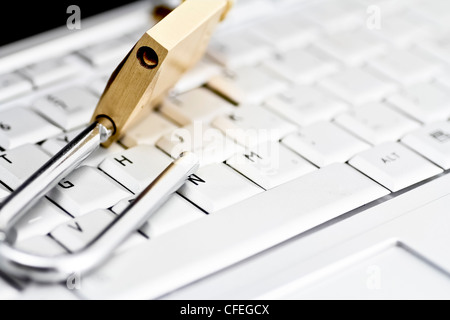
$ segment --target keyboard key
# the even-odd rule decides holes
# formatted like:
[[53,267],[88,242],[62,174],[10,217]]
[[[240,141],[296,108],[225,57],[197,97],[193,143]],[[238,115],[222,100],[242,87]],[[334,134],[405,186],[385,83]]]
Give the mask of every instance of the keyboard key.
[[322,121],[330,120],[337,115],[348,110],[348,105],[323,91],[311,86],[297,86],[287,91],[279,94],[266,100],[264,106],[271,110],[271,111],[300,126],[307,126]]
[[417,45],[420,51],[439,59],[447,64],[450,63],[450,39],[448,35],[443,36],[445,37],[440,37],[436,39],[431,40],[422,42]]
[[94,80],[88,87],[89,90],[93,93],[99,97],[101,97],[105,90],[107,84],[110,78],[110,76],[105,76]]
[[98,209],[107,209],[113,206],[122,199],[128,198],[131,194],[104,174],[95,168],[84,166],[74,171],[66,178],[61,181],[47,196],[54,202],[73,216],[78,217]]
[[103,231],[114,221],[115,217],[111,212],[104,210],[98,210],[78,218],[66,224],[59,227],[52,232],[51,236],[72,253],[80,251],[88,245]]
[[438,64],[405,50],[390,50],[388,54],[382,57],[370,61],[370,64],[373,68],[382,73],[386,76],[396,81],[405,86],[411,85],[416,83],[429,81],[430,80],[441,71],[442,67]]
[[125,37],[122,38],[110,40],[106,42],[94,45],[80,51],[79,54],[91,64],[95,67],[116,66],[121,62],[133,47],[136,44],[132,40]]
[[33,85],[38,88],[53,84],[66,79],[73,78],[79,71],[79,66],[66,60],[48,60],[50,61],[41,62],[27,67],[19,71],[32,81]]
[[167,98],[163,103],[160,109],[160,112],[181,126],[186,126],[197,121],[210,122],[217,116],[228,112],[234,109],[233,105],[205,88],[198,88],[175,97]]
[[217,118],[213,121],[212,125],[222,131],[226,137],[230,138],[240,144],[247,147],[251,147],[264,144],[268,142],[278,141],[287,135],[297,130],[296,126],[293,125],[267,110],[261,107],[255,106],[246,106],[236,110],[227,116],[222,116]]
[[164,135],[173,131],[177,129],[177,126],[172,123],[159,114],[157,113],[152,113],[131,127],[126,131],[125,136],[121,139],[121,143],[130,148],[134,147],[138,145],[153,145]]
[[42,199],[35,205],[29,211],[13,228],[16,237],[15,242],[21,242],[34,237],[47,235],[57,227],[71,220],[71,217],[66,213],[46,199]]
[[345,164],[336,164],[305,176],[256,196],[178,229],[176,235],[176,241],[171,237],[162,237],[114,258],[90,276],[83,278],[83,287],[80,293],[85,297],[93,299],[98,298],[135,298],[147,299],[160,297],[179,288],[250,257],[322,224],[343,214],[386,196],[389,192],[371,180]]
[[446,170],[450,169],[450,122],[441,122],[426,126],[423,128],[406,136],[402,140],[403,143],[441,167]]
[[162,137],[157,143],[157,147],[162,150],[176,160],[182,152],[190,151],[196,154],[200,161],[201,166],[222,162],[228,159],[238,152],[243,148],[230,139],[225,137],[218,129],[197,122],[193,125],[178,129]]
[[124,152],[125,149],[118,143],[114,142],[116,143],[111,144],[108,148],[103,148],[105,147],[101,146],[88,157],[83,163],[83,165],[84,165],[92,167],[98,167],[105,159],[106,158],[114,155],[120,153]]
[[423,123],[429,123],[447,120],[450,116],[450,95],[445,91],[433,84],[427,83],[423,83],[412,86],[404,90],[400,93],[391,96],[386,100],[394,106],[410,116]]
[[225,75],[212,78],[208,83],[209,88],[213,89],[238,104],[258,104],[264,101],[268,97],[283,91],[287,88],[287,83],[283,80],[270,72],[270,71],[262,67],[244,67],[235,72],[230,72]]
[[12,74],[0,75],[0,101],[5,101],[19,96],[24,95],[32,91],[33,88],[31,83],[20,75],[16,73],[10,73]]
[[53,257],[69,253],[65,249],[53,239],[49,236],[37,236],[17,243],[14,247],[26,253],[35,254],[39,256],[49,257]]
[[334,34],[331,36],[322,38],[314,43],[315,46],[326,53],[350,66],[361,66],[363,63],[383,54],[387,49],[385,44],[370,33],[371,32],[363,31],[349,32],[338,34]]
[[[141,233],[145,234],[148,238],[153,239],[176,229],[199,219],[206,217],[206,214],[197,208],[179,195],[175,194],[158,210],[140,230]],[[134,199],[130,199],[124,200],[111,209],[117,214],[120,214]]]
[[55,155],[71,141],[79,135],[83,130],[84,129],[77,129],[72,131],[63,133],[53,138],[46,140],[41,146],[45,151],[51,155]]
[[232,205],[249,198],[264,191],[224,164],[220,163],[208,166],[200,169],[197,174],[192,175],[186,184],[177,192],[207,212],[211,214]]
[[172,163],[172,159],[159,150],[152,146],[141,145],[125,151],[114,156],[109,157],[100,164],[99,168],[115,180],[131,191],[136,194],[141,192],[153,181]]
[[297,48],[281,54],[277,55],[276,60],[268,61],[264,63],[265,67],[275,73],[279,76],[287,80],[297,84],[311,84],[317,80],[338,71],[338,64],[335,62],[325,57],[320,57],[320,55],[303,48]]
[[386,142],[396,141],[400,139],[408,133],[413,131],[419,127],[419,123],[412,120],[384,104],[382,103],[373,103],[356,108],[345,114],[342,114],[335,118],[335,122],[349,131],[353,133],[371,144],[376,145]]
[[295,152],[304,157],[316,165],[322,168],[337,162],[345,162],[355,155],[369,148],[369,145],[363,142],[332,123],[326,122],[321,122],[308,127],[302,128],[299,133],[295,133],[283,139],[283,144]]
[[282,145],[278,145],[277,149],[262,153],[249,152],[236,155],[225,163],[252,181],[266,190],[272,189],[286,183],[296,179],[317,169],[308,162],[297,155]]
[[381,100],[396,89],[396,85],[385,80],[381,79],[370,73],[365,69],[361,69],[351,68],[353,69],[348,69],[330,77],[320,81],[320,85],[326,89],[352,104],[357,106],[372,102]]
[[219,65],[207,58],[203,58],[195,67],[187,71],[183,76],[177,83],[172,90],[173,93],[178,94],[186,92],[202,86],[208,82],[212,78],[221,74],[222,69]]
[[16,148],[25,144],[31,144],[40,142],[61,133],[61,129],[56,127],[29,109],[21,108],[16,107],[2,112],[0,112],[0,145],[2,148],[7,150]]
[[35,172],[43,166],[51,157],[37,145],[25,145],[15,149],[0,153],[0,178],[3,183],[13,190],[20,186],[24,182]]
[[398,143],[385,143],[358,155],[349,161],[352,166],[364,173],[390,190],[396,192],[443,172],[442,170],[407,148]]
[[218,36],[211,40],[207,53],[214,60],[228,68],[235,69],[250,65],[255,65],[267,58],[272,54],[270,46],[267,46],[265,42],[259,39],[248,32],[240,30],[239,32],[232,33],[222,36]]
[[57,93],[48,95],[34,103],[34,109],[40,114],[58,126],[67,131],[69,131],[81,126],[88,124],[91,119],[93,113],[98,102],[98,98],[94,95],[85,89],[79,88],[71,88]]

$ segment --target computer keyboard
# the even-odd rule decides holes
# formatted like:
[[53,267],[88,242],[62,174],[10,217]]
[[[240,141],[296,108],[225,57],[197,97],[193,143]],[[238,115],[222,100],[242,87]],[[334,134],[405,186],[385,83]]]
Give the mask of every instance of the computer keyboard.
[[[108,149],[101,148],[35,206],[14,228],[17,247],[28,252],[49,256],[79,251],[111,223],[142,190],[159,175],[181,151],[193,151],[201,157],[201,168],[116,254],[115,258],[91,276],[84,279],[80,297],[137,297],[156,298],[240,261],[349,212],[388,200],[398,192],[440,175],[450,168],[450,83],[448,72],[449,55],[450,5],[445,1],[323,1],[265,1],[241,0],[228,22],[219,28],[203,61],[186,75],[162,104],[128,131],[123,138]],[[88,123],[111,71],[133,46],[135,30],[109,41],[74,52],[69,56],[43,62],[0,76],[0,148],[0,198],[4,198],[69,141]],[[371,4],[382,8],[381,30],[369,28],[367,10]],[[18,291],[2,285],[0,280],[0,297],[19,295]],[[252,2],[256,9],[249,15],[247,8]]]

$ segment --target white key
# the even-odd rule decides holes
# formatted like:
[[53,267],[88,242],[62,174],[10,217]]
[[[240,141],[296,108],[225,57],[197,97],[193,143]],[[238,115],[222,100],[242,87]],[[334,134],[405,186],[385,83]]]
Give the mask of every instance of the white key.
[[334,119],[336,123],[368,142],[374,145],[377,145],[385,142],[396,141],[400,139],[408,133],[413,131],[419,127],[420,124],[406,117],[393,109],[382,103],[373,103],[356,108],[345,114],[340,115]]
[[337,115],[348,110],[349,106],[347,104],[340,100],[315,87],[309,86],[297,86],[287,91],[279,94],[266,100],[264,106],[271,110],[271,111],[300,126],[307,126],[322,121],[330,120]]
[[37,145],[24,145],[24,146],[4,152],[0,154],[0,180],[10,188],[14,190],[27,180],[30,176],[44,165],[51,157]]
[[262,21],[253,26],[252,27],[252,34],[264,41],[269,45],[274,47],[280,51],[287,51],[296,47],[306,45],[316,38],[317,34],[317,30],[309,24],[299,19],[298,15],[294,17],[294,16],[290,14],[276,16],[271,19]]
[[17,243],[14,247],[24,252],[38,255],[39,256],[49,257],[53,257],[69,253],[65,249],[53,239],[49,236],[36,236]]
[[228,137],[240,144],[247,147],[251,147],[263,144],[267,142],[277,141],[289,134],[296,131],[296,126],[293,125],[264,108],[256,106],[247,106],[240,108],[227,116],[222,116],[215,119],[212,125],[220,130]]
[[83,165],[94,167],[98,167],[106,158],[122,152],[124,152],[125,149],[119,144],[115,142],[115,143],[111,144],[108,148],[103,148],[105,147],[101,146],[88,157],[83,163]]
[[329,75],[338,71],[338,64],[335,62],[325,57],[321,57],[310,50],[302,48],[297,48],[284,53],[277,56],[276,60],[265,62],[264,66],[268,69],[287,80],[297,84],[310,84],[321,78]]
[[71,220],[70,216],[52,203],[46,199],[42,199],[35,205],[28,212],[13,228],[16,235],[16,242],[21,242],[30,238],[47,235],[57,227]]
[[98,209],[107,209],[115,205],[117,202],[130,196],[131,194],[104,174],[95,168],[83,166],[73,172],[66,178],[61,181],[47,196],[70,214],[76,217],[81,216]]
[[226,137],[217,129],[197,122],[193,125],[176,130],[162,137],[157,143],[157,147],[164,151],[174,159],[178,158],[181,153],[188,151],[195,153],[199,158],[201,166],[222,162],[228,159],[238,152],[241,151],[242,147],[238,145],[232,140]]
[[418,44],[419,50],[434,57],[439,59],[447,64],[450,63],[450,38],[447,34],[443,37],[438,38],[431,41],[425,41]]
[[267,191],[177,230],[176,238],[163,236],[120,256],[114,258],[90,276],[83,278],[83,286],[81,292],[86,298],[135,298],[148,299],[162,296],[179,288],[250,257],[341,215],[387,195],[388,191],[350,167],[344,164],[338,164],[317,171],[274,189]]
[[419,84],[412,86],[397,94],[391,96],[386,100],[394,106],[422,123],[429,123],[446,120],[450,117],[450,94],[449,94],[436,85],[427,83]]
[[126,131],[125,136],[121,139],[121,143],[130,148],[134,147],[138,145],[153,145],[164,135],[177,129],[177,126],[157,113],[152,113],[134,125]]
[[50,61],[41,62],[27,67],[19,71],[23,74],[29,79],[31,80],[34,86],[40,88],[72,77],[76,75],[79,71],[79,66],[66,60],[48,60]]
[[172,92],[178,94],[186,92],[202,86],[208,82],[213,77],[221,74],[222,70],[221,66],[211,61],[207,58],[203,58],[196,66],[185,73],[172,90]]
[[125,151],[114,156],[109,157],[100,164],[99,168],[118,182],[134,193],[140,193],[167,168],[172,163],[172,159],[159,150],[152,146],[141,145]]
[[361,105],[380,100],[396,90],[396,85],[378,77],[370,73],[365,69],[361,69],[351,68],[353,69],[348,69],[319,82],[321,86],[354,105]]
[[216,116],[227,113],[233,109],[233,105],[205,88],[198,88],[175,97],[167,98],[163,103],[160,109],[160,112],[181,126],[186,126],[197,121],[207,122],[211,122]]
[[390,190],[396,192],[429,178],[442,173],[442,169],[439,168],[399,143],[385,143],[358,155],[349,161],[352,166],[364,173]]
[[5,150],[13,149],[25,144],[31,144],[40,142],[48,138],[53,137],[61,133],[61,130],[44,119],[29,109],[21,108],[16,107],[2,112],[0,112],[0,146]]
[[88,245],[103,231],[114,221],[115,217],[112,213],[106,210],[98,210],[78,218],[66,224],[59,227],[52,232],[51,236],[67,249],[71,252],[76,252],[81,250]]
[[16,73],[12,73],[10,74],[0,75],[0,101],[8,100],[31,92],[33,88],[31,83],[20,75]]
[[120,63],[129,52],[135,43],[130,39],[124,37],[119,39],[114,39],[104,43],[97,44],[82,50],[79,53],[80,55],[95,67],[116,66]]
[[0,202],[2,201],[10,195],[10,191],[6,189],[7,188],[2,185],[0,185]]
[[441,167],[446,170],[450,169],[450,122],[441,122],[428,125],[421,129],[406,136],[402,140],[403,143]]
[[249,67],[241,68],[235,72],[230,72],[226,75],[215,77],[208,82],[209,87],[229,98],[230,100],[240,104],[246,103],[251,104],[260,104],[265,98],[283,91],[287,88],[287,83],[282,80],[265,68],[260,66],[258,67]]
[[381,41],[375,37],[370,32],[364,31],[349,32],[338,34],[334,34],[331,36],[323,38],[313,44],[315,46],[326,53],[350,66],[359,66],[368,61],[382,54],[386,51],[386,45]]
[[180,194],[210,214],[249,198],[259,193],[263,192],[263,190],[224,164],[220,163],[201,168],[196,174],[192,175],[186,183],[178,192]]
[[109,76],[105,76],[107,77],[102,77],[97,79],[90,83],[90,84],[88,87],[89,90],[99,97],[101,97],[101,96],[105,90],[107,84],[110,78]]
[[48,95],[35,102],[33,108],[39,113],[55,124],[68,131],[87,124],[91,120],[92,114],[98,102],[98,98],[94,95],[85,89],[79,88],[71,88],[57,93]]
[[369,64],[376,70],[382,73],[386,76],[396,81],[405,86],[411,85],[416,83],[429,81],[442,70],[442,67],[438,64],[405,50],[390,50],[388,54],[382,57],[370,61]]
[[19,290],[15,288],[12,284],[8,282],[4,279],[0,277],[0,300],[11,300],[17,298],[20,294]]
[[[145,234],[148,238],[153,239],[199,219],[206,217],[206,214],[197,208],[192,204],[178,194],[175,194],[158,210],[140,230],[141,233]],[[111,209],[117,214],[121,214],[135,198],[124,200]]]
[[282,145],[278,144],[278,148],[262,153],[248,152],[241,154],[235,156],[225,163],[252,181],[266,190],[272,189],[286,183],[296,179],[317,169],[308,162],[297,155]]
[[333,124],[328,122],[321,122],[311,126],[303,128],[297,133],[291,135],[283,139],[283,144],[321,168],[337,162],[345,162],[355,155],[369,148],[369,145],[365,143]]
[[241,30],[238,32],[232,33],[212,39],[207,52],[210,57],[224,66],[234,69],[249,65],[254,65],[267,58],[271,55],[270,47],[263,41],[252,35],[248,32]]
[[71,141],[83,131],[83,129],[79,129],[72,131],[64,133],[63,133],[53,138],[46,140],[41,146],[43,149],[51,155],[55,155],[56,154]]

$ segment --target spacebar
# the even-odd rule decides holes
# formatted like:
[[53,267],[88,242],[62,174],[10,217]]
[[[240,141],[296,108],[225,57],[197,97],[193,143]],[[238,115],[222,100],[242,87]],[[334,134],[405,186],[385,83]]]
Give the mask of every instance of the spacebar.
[[388,191],[345,164],[336,164],[317,171],[278,188],[266,192],[200,220],[115,257],[92,275],[84,278],[81,293],[85,298],[100,299],[149,299],[161,296],[260,252],[354,209],[387,195]]

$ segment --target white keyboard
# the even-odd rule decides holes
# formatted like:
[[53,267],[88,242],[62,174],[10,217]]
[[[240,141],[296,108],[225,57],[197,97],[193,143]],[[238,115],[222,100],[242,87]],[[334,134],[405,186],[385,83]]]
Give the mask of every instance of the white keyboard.
[[[79,251],[120,214],[127,204],[172,161],[171,156],[190,149],[201,157],[202,166],[166,205],[125,243],[112,260],[92,275],[82,278],[82,289],[72,291],[78,298],[158,298],[350,212],[382,203],[441,175],[450,168],[450,83],[448,38],[450,34],[450,3],[444,0],[372,1],[316,1],[241,0],[227,22],[219,28],[203,61],[186,75],[160,107],[127,132],[123,138],[108,149],[100,149],[53,190],[16,226],[17,248],[37,254],[54,255]],[[3,199],[80,131],[89,121],[109,74],[132,46],[137,30],[133,30],[110,41],[82,49],[64,58],[45,61],[0,76],[0,195]],[[29,284],[18,285],[0,278],[0,298],[19,298]],[[369,27],[368,5],[381,8],[381,29]],[[65,286],[53,290],[67,292]]]

